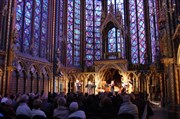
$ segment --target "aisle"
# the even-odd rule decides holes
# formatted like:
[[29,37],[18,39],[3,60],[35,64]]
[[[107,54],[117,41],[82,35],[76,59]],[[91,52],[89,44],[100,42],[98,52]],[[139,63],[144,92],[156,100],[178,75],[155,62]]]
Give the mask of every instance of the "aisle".
[[152,108],[154,113],[154,115],[148,118],[151,119],[168,119],[168,112],[165,108],[161,108],[157,107],[158,108]]

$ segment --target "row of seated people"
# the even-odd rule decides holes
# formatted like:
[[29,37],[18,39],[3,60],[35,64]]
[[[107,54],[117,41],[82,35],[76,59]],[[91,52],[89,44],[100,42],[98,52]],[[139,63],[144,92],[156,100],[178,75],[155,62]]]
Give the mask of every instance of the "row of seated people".
[[[60,94],[55,94],[57,93],[50,94],[49,92],[48,96],[45,94],[39,95],[35,95],[32,93],[27,95],[28,94],[18,95],[16,98],[14,95],[1,97],[0,100],[1,101],[0,108],[0,119],[141,119],[144,111],[144,108],[147,103],[143,99],[139,97],[139,95],[134,96],[133,94],[124,94],[112,95],[112,93],[103,93],[96,95],[83,95],[81,92],[80,94],[70,93],[66,95],[64,93]],[[149,115],[153,114],[151,110],[147,112]]]

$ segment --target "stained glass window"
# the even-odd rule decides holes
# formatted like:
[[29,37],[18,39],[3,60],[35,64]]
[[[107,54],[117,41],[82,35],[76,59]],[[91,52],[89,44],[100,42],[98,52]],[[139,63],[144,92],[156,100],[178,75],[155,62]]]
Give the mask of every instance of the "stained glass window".
[[130,23],[131,42],[131,51],[132,63],[136,64],[137,63],[144,64],[145,62],[146,47],[145,38],[145,30],[144,9],[143,0],[131,0],[130,2],[129,0]]
[[40,32],[39,28],[40,30],[41,16],[41,5],[40,0],[36,0],[36,7],[35,11],[34,26],[34,54],[35,56],[39,56],[39,52],[40,38]]
[[124,2],[123,1],[125,0],[107,0],[108,7],[107,5],[108,13],[110,10],[110,6],[112,2],[113,6],[113,8],[115,15],[118,10],[120,10],[122,12],[123,16],[124,19]]
[[[18,46],[21,52],[28,54],[34,55],[34,56],[46,58],[46,49],[47,43],[46,45],[47,39],[47,27],[48,9],[48,0],[34,0],[36,1],[28,0],[23,1],[21,0],[17,0],[16,13],[16,22],[15,27],[17,31],[18,35],[18,39],[17,37],[18,42],[16,45]],[[34,15],[33,13],[34,11]]]
[[102,5],[101,1],[97,0],[86,0],[86,46],[85,44],[86,50],[86,59],[85,57],[86,62],[86,66],[90,66],[93,65],[93,61],[95,60],[99,60],[100,58],[100,47],[101,49],[100,40],[100,25],[101,13]]
[[62,41],[66,39],[63,39],[63,15],[64,11],[63,13],[64,5],[64,0],[56,0],[56,26],[55,24],[56,29],[55,34],[56,32],[56,38],[55,36],[56,40],[55,46],[56,52],[60,53],[57,55],[59,56],[55,56],[59,58],[61,62],[63,61],[63,57],[62,55],[64,51],[63,47],[64,43],[63,45],[64,42]]
[[156,58],[158,54],[157,54],[158,52],[156,51],[160,49],[159,48],[157,45],[158,40],[156,36],[158,35],[157,22],[157,12],[156,7],[157,9],[156,3],[157,2],[153,0],[149,0],[149,11],[150,25],[150,31],[151,45],[152,58],[152,62],[153,62],[158,59],[156,59]]
[[74,19],[74,64],[75,66],[79,66],[80,64],[80,0],[75,0],[75,11],[74,16],[75,14]]
[[42,22],[41,29],[41,40],[40,44],[41,50],[41,57],[46,57],[47,41],[48,40],[47,37],[48,32],[47,34],[48,30],[47,32],[48,27],[47,29],[48,19],[48,0],[43,0],[42,5],[43,5],[42,10],[42,20],[41,24]]
[[68,15],[67,32],[67,65],[72,65],[79,66],[80,64],[80,0],[68,0]]
[[62,62],[63,55],[62,57],[62,50],[63,52],[62,48],[63,46],[62,41],[66,39],[63,39],[63,15],[64,11],[63,13],[64,5],[64,4],[63,0],[60,0],[60,4],[59,13],[59,21],[60,19],[59,26],[59,31],[58,29],[59,33],[58,38],[59,38],[58,42],[59,46],[62,46],[57,48],[59,48],[61,52],[60,57]]
[[31,0],[26,0],[25,6],[25,10],[24,14],[25,14],[24,22],[23,26],[24,24],[24,33],[23,37],[24,35],[23,40],[23,52],[29,54],[30,52],[30,47],[31,43],[30,45],[31,39],[31,34],[30,36],[31,32],[31,29],[32,25],[31,20],[32,22],[32,15],[33,1]]
[[24,8],[23,10],[24,2],[22,0],[18,0],[17,2],[16,11],[16,22],[15,27],[17,31],[18,35],[17,39],[19,42],[18,41],[17,46],[20,48],[18,49],[22,49],[22,47],[21,46],[23,45],[21,45],[22,41],[23,37],[22,39],[22,34],[23,30],[22,32],[23,28],[23,18]]

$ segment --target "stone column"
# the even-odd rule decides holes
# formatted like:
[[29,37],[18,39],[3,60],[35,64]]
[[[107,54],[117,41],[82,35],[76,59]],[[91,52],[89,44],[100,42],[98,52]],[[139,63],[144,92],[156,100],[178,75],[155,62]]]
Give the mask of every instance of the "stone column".
[[161,61],[164,65],[165,75],[165,77],[166,75],[165,80],[167,80],[167,99],[168,97],[167,103],[170,104],[175,104],[175,95],[176,97],[175,88],[176,90],[175,82],[174,71],[173,66],[174,68],[173,63],[173,58],[165,58],[161,59]]

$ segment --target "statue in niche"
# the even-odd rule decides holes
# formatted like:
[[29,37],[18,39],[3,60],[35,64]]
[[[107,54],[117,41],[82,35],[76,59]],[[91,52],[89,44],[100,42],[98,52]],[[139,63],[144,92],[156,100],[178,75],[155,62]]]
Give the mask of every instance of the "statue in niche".
[[159,40],[160,38],[159,42],[159,46],[160,50],[159,48],[161,56],[162,57],[166,57],[167,55],[167,50],[168,52],[167,47],[167,38],[166,23],[166,15],[164,11],[166,11],[164,4],[160,11],[159,22]]
[[62,75],[61,72],[61,62],[59,56],[60,54],[59,47],[56,53],[56,59],[55,57],[56,65],[56,74],[58,75]]
[[20,48],[18,44],[19,44],[17,40],[17,33],[15,29],[12,34],[12,41],[10,53],[10,57],[12,62],[12,65],[15,66],[17,65],[17,60],[18,60],[17,56],[17,52],[18,52]]

